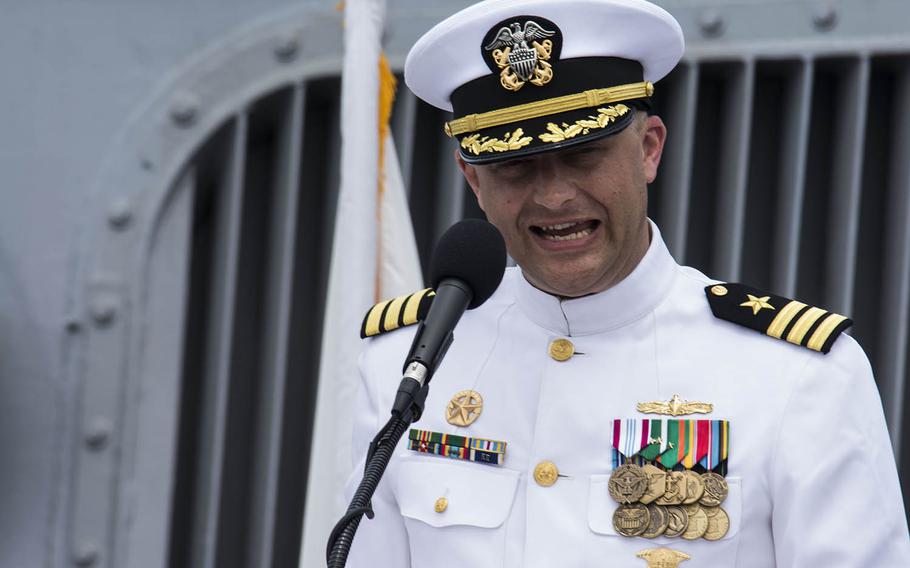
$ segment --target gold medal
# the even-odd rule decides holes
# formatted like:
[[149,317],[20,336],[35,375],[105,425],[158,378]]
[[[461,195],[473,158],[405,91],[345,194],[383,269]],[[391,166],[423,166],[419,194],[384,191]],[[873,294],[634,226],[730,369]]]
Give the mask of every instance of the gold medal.
[[730,522],[728,514],[720,507],[705,507],[704,510],[708,518],[708,524],[707,529],[703,537],[705,540],[712,541],[720,540],[729,532]]
[[688,525],[686,529],[682,534],[682,538],[689,540],[694,540],[700,538],[706,533],[708,526],[708,520],[707,515],[703,509],[696,503],[691,505],[685,505],[684,508],[688,516]]
[[666,489],[665,494],[656,500],[656,504],[665,506],[674,505],[679,505],[683,503],[686,497],[686,482],[685,478],[681,472],[668,472],[666,479]]
[[642,503],[649,504],[664,495],[666,491],[666,485],[667,475],[665,471],[651,464],[647,464],[641,468],[649,480],[649,484],[648,489],[645,494],[638,500]]
[[686,496],[683,502],[685,504],[694,504],[704,495],[704,483],[700,475],[693,471],[688,470],[683,472],[682,471],[686,486]]
[[623,536],[630,537],[640,536],[647,530],[650,520],[650,514],[647,506],[639,503],[628,505],[620,505],[613,514],[613,526],[617,533]]
[[700,476],[704,484],[704,493],[701,497],[699,503],[704,506],[711,507],[719,506],[726,499],[729,489],[726,480],[719,474],[712,472],[706,472]]
[[609,480],[608,489],[610,494],[613,499],[622,504],[631,504],[639,501],[642,496],[646,493],[649,487],[649,477],[640,466],[633,464],[625,464],[618,467],[613,471]]
[[647,505],[650,517],[649,526],[641,536],[645,538],[655,538],[663,534],[666,530],[669,524],[669,514],[665,508],[657,505]]
[[664,536],[672,538],[680,536],[687,529],[688,523],[688,514],[682,507],[676,506],[668,506],[666,509],[669,518],[668,522],[668,526],[664,533]]
[[458,427],[465,427],[470,425],[477,420],[481,413],[483,408],[483,400],[481,394],[473,390],[463,390],[455,394],[447,405],[446,412],[446,419],[448,423]]

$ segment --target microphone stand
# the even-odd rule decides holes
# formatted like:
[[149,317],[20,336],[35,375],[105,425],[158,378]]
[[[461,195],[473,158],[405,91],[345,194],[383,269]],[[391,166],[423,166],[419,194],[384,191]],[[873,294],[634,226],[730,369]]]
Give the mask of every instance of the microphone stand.
[[328,568],[344,568],[357,529],[364,514],[371,520],[374,516],[370,502],[400,439],[411,424],[420,419],[428,392],[428,384],[424,384],[415,395],[412,404],[402,413],[394,413],[388,422],[379,432],[370,444],[366,459],[363,477],[345,514],[336,524],[328,540],[326,554]]

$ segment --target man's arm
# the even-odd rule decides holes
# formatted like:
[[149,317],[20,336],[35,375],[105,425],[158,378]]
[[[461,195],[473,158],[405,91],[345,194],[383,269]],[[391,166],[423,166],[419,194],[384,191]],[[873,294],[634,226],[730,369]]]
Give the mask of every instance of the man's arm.
[[[372,506],[375,516],[371,521],[364,516],[355,536],[347,565],[353,568],[382,566],[397,567],[406,567],[410,565],[408,538],[398,505],[392,492],[390,475],[394,472],[394,456],[372,499]],[[353,411],[353,430],[352,453],[354,468],[346,485],[345,495],[348,503],[362,478],[365,457],[370,442],[388,418],[389,408],[381,409],[376,385],[370,381],[369,356],[365,354],[360,357],[359,368],[362,381]]]
[[828,355],[812,355],[802,373],[798,376],[781,422],[771,479],[773,504],[772,526],[778,568],[796,568],[826,566],[897,568],[910,560],[910,542],[895,463],[879,396],[869,363],[861,349],[852,338],[843,337]]

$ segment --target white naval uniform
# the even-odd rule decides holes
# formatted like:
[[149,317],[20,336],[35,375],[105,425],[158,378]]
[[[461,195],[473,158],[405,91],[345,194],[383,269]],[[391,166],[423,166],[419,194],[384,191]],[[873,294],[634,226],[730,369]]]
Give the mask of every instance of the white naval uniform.
[[[652,242],[646,255],[630,276],[604,293],[564,301],[529,286],[518,269],[509,269],[499,289],[482,307],[466,313],[456,329],[454,343],[431,384],[424,415],[414,428],[508,442],[504,465],[492,466],[410,451],[401,443],[372,502],[377,517],[361,522],[348,565],[353,567],[490,568],[645,568],[637,552],[662,546],[689,554],[682,567],[793,568],[843,567],[894,568],[910,566],[910,543],[894,460],[878,393],[865,354],[851,336],[841,336],[827,355],[765,336],[712,315],[703,288],[713,282],[696,270],[676,264],[652,223]],[[611,468],[611,424],[615,418],[656,418],[636,412],[636,402],[668,401],[675,394],[686,400],[713,403],[713,413],[691,417],[730,420],[729,494],[723,506],[730,518],[730,531],[721,541],[629,538],[616,535],[611,521],[616,505],[606,490]],[[370,439],[386,420],[416,326],[371,338],[360,361],[364,388],[355,410],[354,455],[362,459]],[[484,397],[480,419],[466,428],[456,428],[445,421],[445,407],[454,393],[473,388]],[[533,481],[534,466],[545,460],[555,462],[561,477],[546,488]],[[577,354],[560,363],[547,354],[550,341],[570,337]],[[449,501],[443,514],[433,510],[439,496]],[[349,496],[361,476],[362,462],[349,483]]]

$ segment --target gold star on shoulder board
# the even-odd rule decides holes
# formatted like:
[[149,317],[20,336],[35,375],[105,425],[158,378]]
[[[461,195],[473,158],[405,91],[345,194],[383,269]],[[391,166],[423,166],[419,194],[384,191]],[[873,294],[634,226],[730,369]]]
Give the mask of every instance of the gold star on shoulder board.
[[750,307],[753,311],[753,315],[757,315],[761,309],[765,309],[765,308],[773,310],[776,309],[769,303],[770,296],[757,297],[751,294],[747,294],[748,300],[739,305],[743,307]]

